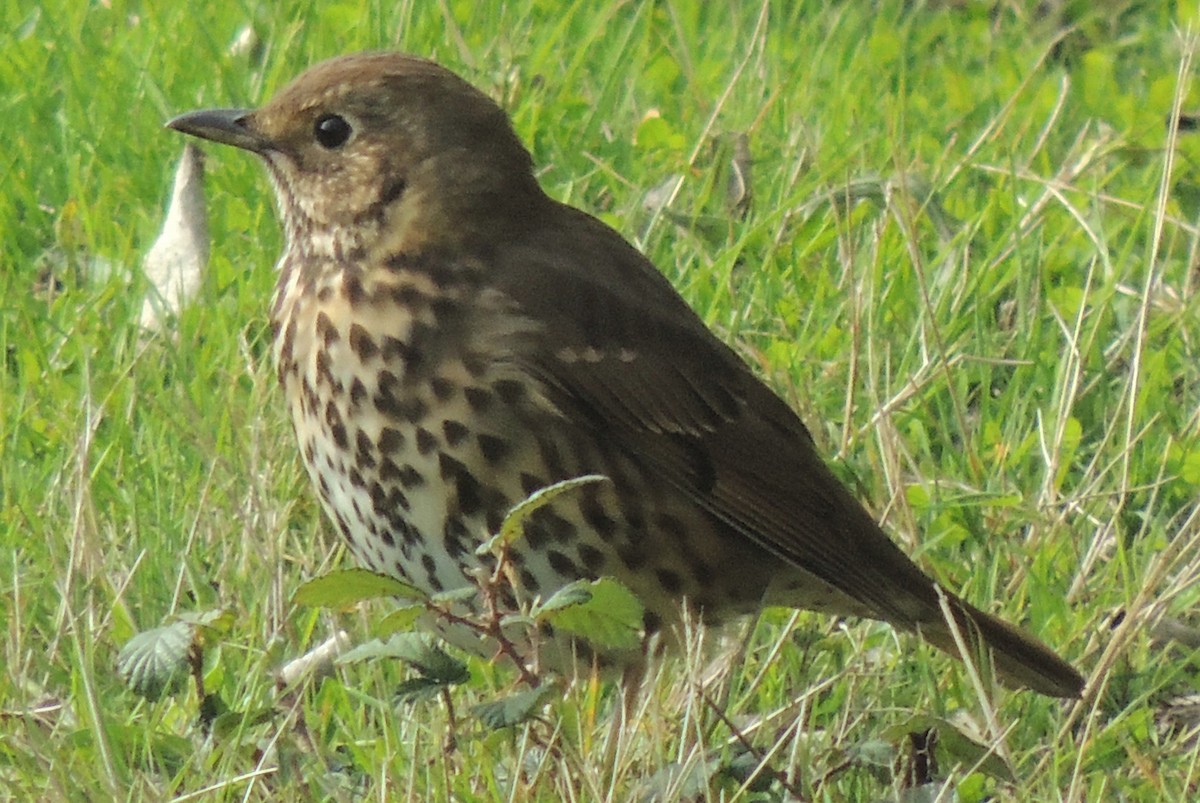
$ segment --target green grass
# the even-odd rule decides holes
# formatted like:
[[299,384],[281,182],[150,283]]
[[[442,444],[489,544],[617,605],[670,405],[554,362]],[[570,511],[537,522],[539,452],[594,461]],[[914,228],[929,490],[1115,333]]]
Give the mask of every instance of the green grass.
[[[631,800],[655,787],[669,799],[667,767],[684,780],[705,755],[724,770],[744,762],[734,728],[809,800],[919,799],[902,786],[913,717],[939,717],[995,743],[1014,775],[959,764],[945,747],[938,763],[962,800],[1184,800],[1200,782],[1192,731],[1170,726],[1165,704],[1200,683],[1189,639],[1163,640],[1160,618],[1190,628],[1200,592],[1197,278],[1200,136],[1167,130],[1172,108],[1195,109],[1193,42],[1177,32],[1198,18],[1156,3],[1029,3],[712,4],[666,3],[302,3],[281,14],[248,4],[49,3],[2,6],[0,157],[0,604],[0,794],[17,799],[192,799]],[[623,729],[613,686],[580,680],[531,724],[489,733],[462,715],[473,703],[503,696],[513,676],[475,660],[470,683],[455,691],[457,749],[447,752],[448,710],[440,699],[397,707],[390,699],[404,668],[380,662],[352,664],[285,697],[275,690],[273,672],[343,627],[361,641],[387,606],[346,615],[293,606],[290,595],[306,579],[343,561],[304,481],[267,356],[266,310],[280,238],[267,180],[249,156],[212,148],[208,164],[213,260],[200,299],[180,317],[177,337],[140,338],[136,325],[145,285],[135,265],[155,237],[181,138],[161,129],[169,115],[204,106],[253,106],[307,65],[340,52],[391,47],[434,57],[502,100],[533,153],[548,192],[604,218],[643,248],[708,322],[798,408],[837,469],[921,563],[977,604],[1027,625],[1088,673],[1098,692],[1078,706],[995,689],[980,697],[961,666],[882,625],[768,611],[726,675],[723,719],[695,688],[701,657],[668,661]],[[124,687],[114,667],[122,643],[176,613],[228,608],[233,624],[207,645],[204,683],[236,713],[206,737],[193,691],[147,703]],[[744,221],[725,213],[720,141],[749,134],[754,204]],[[781,800],[779,782],[744,786],[726,771],[688,792],[702,799]],[[682,178],[667,211],[646,208],[647,192]],[[260,37],[256,53],[231,55],[228,45],[246,24]]]

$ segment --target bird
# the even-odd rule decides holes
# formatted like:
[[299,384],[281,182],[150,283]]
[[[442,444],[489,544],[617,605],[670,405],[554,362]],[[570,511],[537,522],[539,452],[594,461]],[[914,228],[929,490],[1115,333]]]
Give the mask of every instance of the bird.
[[1082,694],[1083,676],[1038,639],[950,592],[916,565],[827,466],[798,414],[711,331],[648,258],[605,222],[548,196],[535,176],[534,161],[502,108],[468,81],[434,61],[393,51],[342,55],[309,67],[257,109],[204,109],[168,121],[172,130],[253,153],[264,162],[275,191],[285,238],[270,310],[274,362],[306,470],[332,523],[360,564],[434,594],[470,586],[486,560],[475,553],[515,504],[549,485],[592,474],[606,478],[562,494],[532,515],[509,553],[514,586],[524,595],[544,597],[576,580],[612,577],[643,603],[645,633],[676,631],[685,615],[715,626],[776,606],[885,621],[960,658],[959,640],[980,656],[986,646],[1002,683],[1066,699]]

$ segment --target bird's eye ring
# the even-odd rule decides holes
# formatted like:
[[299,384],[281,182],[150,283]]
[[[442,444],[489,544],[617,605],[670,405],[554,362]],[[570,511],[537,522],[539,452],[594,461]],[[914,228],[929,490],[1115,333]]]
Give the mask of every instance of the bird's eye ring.
[[317,119],[314,125],[313,133],[318,143],[326,149],[335,149],[344,145],[351,136],[352,128],[345,118],[336,114],[324,114]]

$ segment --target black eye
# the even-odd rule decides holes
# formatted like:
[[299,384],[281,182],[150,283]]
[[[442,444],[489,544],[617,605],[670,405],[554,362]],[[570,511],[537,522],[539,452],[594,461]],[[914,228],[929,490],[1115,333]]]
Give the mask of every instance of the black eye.
[[349,138],[352,132],[350,124],[340,115],[332,114],[325,114],[318,118],[314,126],[314,135],[319,144],[328,149],[335,149],[343,145]]

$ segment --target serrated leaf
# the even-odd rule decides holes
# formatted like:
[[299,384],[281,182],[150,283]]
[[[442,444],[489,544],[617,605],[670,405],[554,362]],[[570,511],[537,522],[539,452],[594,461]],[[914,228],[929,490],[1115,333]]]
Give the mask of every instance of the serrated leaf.
[[434,697],[443,689],[450,685],[436,679],[422,675],[407,679],[398,685],[393,696],[394,701],[398,704],[416,702]]
[[537,490],[511,508],[505,517],[498,532],[476,549],[477,556],[495,552],[509,545],[523,534],[524,525],[529,516],[561,495],[584,485],[610,480],[604,475],[584,475],[579,477],[561,481]]
[[171,694],[178,690],[188,675],[190,654],[195,634],[195,627],[190,623],[180,621],[145,631],[132,637],[122,648],[117,659],[118,672],[124,681],[134,692],[151,701],[157,701],[164,693]]
[[191,612],[179,614],[177,618],[183,622],[214,631],[219,634],[228,633],[236,619],[234,612],[229,609],[222,608],[198,613]]
[[644,607],[635,595],[614,579],[605,577],[594,581],[583,581],[582,586],[592,595],[589,600],[548,612],[540,620],[552,623],[556,628],[582,637],[592,644],[604,648],[622,650],[637,648],[641,641],[641,632],[643,625]]
[[592,582],[587,580],[577,580],[562,587],[543,603],[535,606],[532,612],[533,619],[541,620],[546,616],[562,609],[586,603],[593,599]]
[[416,587],[392,577],[360,568],[334,571],[313,579],[301,585],[294,594],[293,601],[297,604],[318,607],[348,607],[365,600],[386,597],[397,597],[425,602],[427,595]]
[[502,628],[518,627],[529,628],[534,627],[536,623],[535,619],[531,616],[520,613],[516,613],[503,616],[500,621]]
[[383,639],[400,632],[408,632],[412,630],[420,617],[425,611],[424,606],[415,604],[401,607],[387,614],[375,627],[377,637]]
[[469,678],[469,672],[465,664],[438,647],[425,635],[414,633],[397,633],[386,641],[373,640],[351,650],[339,657],[337,663],[346,664],[369,659],[387,658],[400,660],[414,668],[423,675],[444,685],[452,685],[466,682]]
[[883,733],[884,737],[898,743],[906,742],[908,734],[922,732],[937,728],[937,749],[941,766],[947,768],[958,763],[968,769],[977,767],[979,771],[1004,782],[1015,783],[1016,779],[1006,762],[999,756],[971,738],[951,722],[941,718],[924,715],[914,715],[904,722],[885,729]]
[[479,592],[478,586],[468,585],[447,590],[436,594],[430,597],[430,601],[436,605],[450,605],[460,602],[468,602],[474,600]]
[[538,688],[521,691],[499,700],[477,704],[471,708],[472,715],[488,728],[496,730],[519,724],[533,717],[546,699],[555,691],[555,687],[549,683]]

